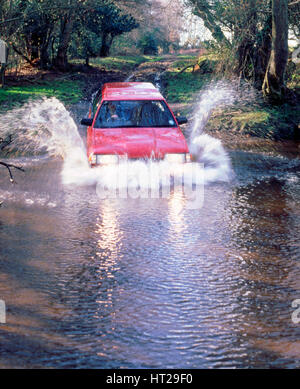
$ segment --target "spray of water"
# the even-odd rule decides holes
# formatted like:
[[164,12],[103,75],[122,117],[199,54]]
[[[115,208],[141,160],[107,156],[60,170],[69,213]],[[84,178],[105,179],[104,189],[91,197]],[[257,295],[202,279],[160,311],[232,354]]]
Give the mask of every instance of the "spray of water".
[[205,126],[212,113],[212,111],[219,107],[223,107],[230,106],[234,103],[237,97],[237,93],[231,86],[221,81],[216,83],[208,85],[201,93],[198,97],[196,107],[194,114],[194,121],[192,130],[191,134],[191,138],[193,139],[204,131]]
[[77,127],[69,112],[65,108],[63,104],[55,98],[45,98],[42,100],[29,102],[22,107],[8,112],[0,117],[0,136],[4,138],[11,133],[13,140],[12,147],[10,150],[10,156],[29,156],[46,155],[54,157],[60,156],[65,160],[72,159],[72,162],[75,166],[80,165],[84,165],[88,166],[85,156],[85,148],[82,139],[79,134]]
[[[100,182],[104,184],[108,187],[117,181],[119,186],[130,187],[135,186],[138,181],[140,187],[153,187],[157,185],[161,186],[165,183],[168,183],[168,177],[173,176],[178,183],[183,174],[188,177],[188,181],[192,184],[206,184],[212,182],[229,182],[233,176],[229,157],[222,145],[221,141],[203,133],[204,128],[210,116],[214,109],[224,106],[229,106],[233,104],[236,98],[236,93],[233,88],[226,84],[222,83],[215,83],[203,91],[197,100],[193,123],[189,139],[189,148],[193,158],[196,162],[184,167],[179,165],[174,168],[174,165],[170,165],[165,161],[156,162],[152,161],[128,161],[115,166],[105,166],[86,170],[85,173],[81,170],[81,176],[73,169],[71,164],[66,160],[63,171],[63,178],[65,183],[72,184],[87,184]],[[126,177],[126,180],[120,181],[119,177]],[[200,172],[204,164],[204,172]],[[196,173],[198,168],[199,174]]]
[[205,168],[205,173],[207,181],[229,181],[232,177],[232,171],[229,157],[222,145],[221,141],[210,136],[204,133],[205,127],[212,113],[215,109],[230,106],[237,100],[237,93],[236,89],[224,82],[218,82],[209,85],[206,89],[202,91],[198,98],[194,113],[194,118],[192,127],[190,131],[189,142],[189,149],[195,160],[204,164]]
[[[219,140],[213,138],[203,133],[204,127],[213,109],[222,104],[231,104],[234,99],[234,94],[227,86],[216,85],[206,90],[201,96],[195,112],[195,118],[189,141],[190,150],[196,162],[186,167],[170,165],[165,161],[158,162],[150,161],[128,161],[115,166],[104,166],[91,169],[88,164],[85,147],[76,125],[73,119],[62,103],[55,98],[46,98],[41,101],[30,102],[23,107],[1,116],[0,137],[10,133],[16,134],[14,144],[18,155],[38,155],[45,154],[52,157],[62,157],[64,162],[61,174],[63,183],[75,185],[94,185],[101,182],[109,187],[110,183],[115,182],[117,177],[126,177],[122,184],[127,187],[133,186],[137,183],[150,187],[163,184],[165,178],[171,175],[181,177],[184,169],[186,177],[190,175],[190,182],[194,184],[195,177],[204,183],[230,180],[231,176],[230,161]],[[204,164],[204,174],[195,175],[195,168],[203,169],[200,163]]]

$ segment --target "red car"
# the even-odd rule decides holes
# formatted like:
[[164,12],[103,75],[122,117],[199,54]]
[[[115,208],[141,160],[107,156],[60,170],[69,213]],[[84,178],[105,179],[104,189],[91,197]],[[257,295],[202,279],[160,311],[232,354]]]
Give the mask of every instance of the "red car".
[[187,122],[185,117],[175,117],[163,96],[151,83],[138,82],[105,83],[100,95],[95,98],[89,117],[82,119],[81,124],[88,126],[87,135],[87,152],[89,163],[93,165],[116,163],[123,159],[134,159],[141,158],[164,159],[170,162],[177,162],[181,163],[190,161],[190,156],[186,140],[178,126]]

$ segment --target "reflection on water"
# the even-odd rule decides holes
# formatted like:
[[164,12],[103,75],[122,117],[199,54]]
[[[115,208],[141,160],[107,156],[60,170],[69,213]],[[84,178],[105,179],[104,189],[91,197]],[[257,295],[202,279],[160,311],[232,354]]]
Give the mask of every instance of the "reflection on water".
[[172,228],[171,235],[174,239],[174,234],[175,234],[179,237],[183,232],[185,228],[185,221],[183,216],[183,212],[182,212],[185,205],[185,200],[181,188],[175,187],[173,193],[170,194],[168,204],[169,202],[169,211],[168,216],[170,225]]
[[240,299],[243,304],[243,319],[241,329],[249,337],[250,343],[255,348],[271,354],[276,362],[286,367],[285,358],[295,358],[293,366],[299,366],[300,351],[299,344],[299,338],[300,328],[294,325],[291,320],[291,302],[299,296],[300,280],[300,270],[299,266],[300,248],[298,241],[300,224],[299,211],[300,188],[299,187],[299,171],[294,174],[294,180],[272,177],[235,188],[227,217],[231,224],[229,256],[236,250],[235,256],[236,260],[236,272],[240,277]]
[[[114,274],[119,270],[118,263],[121,259],[119,255],[119,245],[122,246],[122,235],[118,227],[118,222],[116,212],[109,200],[103,202],[101,210],[101,217],[98,218],[96,233],[99,234],[99,239],[97,242],[97,251],[96,253],[98,265],[97,271],[99,278],[99,287],[104,280],[111,280],[111,284],[114,279]],[[100,313],[102,305],[105,308],[112,305],[113,285],[106,289],[106,299],[97,301]],[[101,320],[101,315],[97,317]]]
[[[231,184],[212,184],[205,187],[205,201],[202,210],[190,210],[185,207],[186,201],[182,192],[176,188],[167,199],[98,199],[95,187],[61,186],[57,172],[61,168],[55,163],[29,168],[26,177],[18,175],[18,190],[8,188],[5,179],[1,179],[1,186],[12,193],[0,212],[0,296],[7,304],[7,324],[0,326],[1,352],[0,362],[2,367],[77,367],[108,368],[131,367],[175,367],[190,368],[227,367],[300,367],[299,327],[291,321],[292,301],[300,297],[299,237],[300,229],[300,175],[294,164],[289,170],[291,162],[281,158],[273,159],[269,170],[265,170],[266,156],[252,158],[248,153],[231,154],[237,179]],[[42,182],[44,191],[55,206],[49,206],[36,200]],[[23,188],[35,205],[26,202],[21,195]],[[42,180],[47,171],[47,181]]]
[[[208,185],[204,188],[204,206],[200,209],[189,209],[183,191],[175,186],[167,198],[108,199],[100,200],[96,191],[97,172],[87,168],[85,159],[74,157],[82,155],[80,139],[75,137],[76,153],[69,153],[65,161],[39,157],[18,161],[26,165],[26,174],[15,172],[16,185],[12,186],[4,175],[0,176],[0,199],[5,200],[0,212],[0,299],[6,302],[8,323],[0,325],[0,367],[121,368],[135,368],[300,367],[299,325],[292,322],[292,301],[300,298],[300,164],[298,159],[291,160],[275,155],[259,155],[235,152],[230,155],[235,175],[234,181],[228,182],[230,167],[227,154],[223,152],[220,144],[203,135],[196,143],[206,156],[203,162]],[[72,172],[69,181],[62,182],[61,173]],[[137,168],[147,173],[147,165],[142,163]],[[71,146],[65,127],[65,144]],[[47,118],[38,116],[34,119],[39,123]],[[56,119],[61,117],[58,105]]]

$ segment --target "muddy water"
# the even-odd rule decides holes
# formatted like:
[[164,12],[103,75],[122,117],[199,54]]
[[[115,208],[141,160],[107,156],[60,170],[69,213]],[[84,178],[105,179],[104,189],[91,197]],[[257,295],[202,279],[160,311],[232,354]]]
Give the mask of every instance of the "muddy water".
[[[47,154],[43,154],[46,142],[44,138],[42,144],[32,143],[32,149],[21,156],[15,155],[13,162],[22,164],[26,172],[15,172],[16,184],[10,184],[4,169],[1,173],[0,184],[2,206],[0,210],[0,299],[6,302],[6,324],[0,324],[0,367],[86,368],[199,368],[235,367],[240,368],[300,367],[300,324],[292,322],[292,302],[300,297],[300,161],[276,155],[232,152],[228,155],[210,138],[204,136],[197,141],[206,173],[203,206],[199,209],[187,209],[185,195],[175,187],[168,198],[108,198],[101,201],[97,193],[97,183],[104,177],[102,171],[90,173],[81,154],[84,149],[84,129],[80,128],[81,144],[68,117],[58,115],[57,120],[61,123],[63,118],[69,123],[59,136],[53,132]],[[72,143],[64,142],[59,156],[54,154],[54,145],[68,138],[68,130],[73,131]],[[41,129],[45,116],[38,118],[31,112]],[[134,173],[141,165],[135,165],[131,168]],[[34,134],[26,133],[27,141]]]

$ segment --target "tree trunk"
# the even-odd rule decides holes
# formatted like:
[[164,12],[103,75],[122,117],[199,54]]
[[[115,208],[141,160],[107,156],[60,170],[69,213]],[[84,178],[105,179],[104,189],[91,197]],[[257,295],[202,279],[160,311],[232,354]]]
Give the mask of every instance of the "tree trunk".
[[269,98],[272,102],[277,103],[282,102],[284,98],[286,89],[284,79],[286,67],[288,59],[288,7],[287,0],[273,0],[272,9],[272,46],[270,58],[263,85],[263,92],[265,96]]
[[66,71],[68,68],[68,60],[67,53],[69,46],[75,18],[72,10],[68,15],[64,17],[61,23],[61,30],[59,44],[56,56],[53,62],[54,62],[54,66],[63,71]]
[[[265,76],[269,61],[272,45],[272,16],[270,13],[270,17],[267,20],[261,33],[261,41],[259,41],[258,46],[255,52],[255,86],[258,90],[262,90],[263,85]],[[272,7],[272,0],[270,3],[270,11]]]
[[45,45],[41,48],[40,63],[41,70],[42,69],[47,69],[49,65],[50,61],[50,60],[48,52],[48,47],[49,46]]
[[5,78],[6,64],[0,64],[0,83],[2,88],[4,88],[5,84]]
[[41,69],[48,69],[51,62],[50,59],[49,52],[49,48],[51,40],[54,27],[53,23],[48,23],[48,27],[47,34],[44,34],[42,38],[40,52],[40,65]]
[[110,51],[110,47],[112,43],[113,39],[108,33],[104,32],[102,36],[102,43],[100,51],[100,57],[106,57],[108,56]]
[[37,34],[32,33],[30,38],[31,44],[31,58],[30,56],[31,61],[35,63],[36,62],[38,61],[40,57],[39,50],[39,40],[40,36]]

